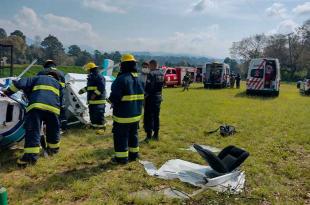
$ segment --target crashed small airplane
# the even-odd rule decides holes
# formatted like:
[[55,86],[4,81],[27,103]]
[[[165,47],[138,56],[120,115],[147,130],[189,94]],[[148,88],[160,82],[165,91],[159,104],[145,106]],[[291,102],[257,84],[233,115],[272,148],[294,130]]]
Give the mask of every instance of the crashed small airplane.
[[[7,96],[0,96],[0,150],[7,148],[20,141],[24,138],[25,130],[23,129],[24,117],[26,112],[25,109],[27,105],[27,100],[22,92],[20,91],[9,97]],[[90,124],[87,101],[87,94],[79,95],[78,91],[87,85],[87,74],[68,73],[65,77],[66,83],[66,89],[64,99],[66,106],[66,117],[69,125],[72,124],[77,123]],[[111,86],[114,79],[112,75],[113,68],[117,66],[112,60],[104,59],[102,74],[106,81],[106,95],[109,96],[111,90]],[[12,80],[21,78],[23,74],[27,72],[36,61],[35,61],[27,67],[18,77],[0,78],[0,90],[8,87]],[[107,104],[105,109],[105,115],[108,116],[112,115],[111,105]]]

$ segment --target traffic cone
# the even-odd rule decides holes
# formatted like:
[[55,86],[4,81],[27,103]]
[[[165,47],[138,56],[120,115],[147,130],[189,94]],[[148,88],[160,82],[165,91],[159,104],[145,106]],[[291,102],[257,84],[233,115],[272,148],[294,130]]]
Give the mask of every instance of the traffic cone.
[[8,199],[7,190],[3,187],[1,188],[0,189],[0,205],[8,205]]

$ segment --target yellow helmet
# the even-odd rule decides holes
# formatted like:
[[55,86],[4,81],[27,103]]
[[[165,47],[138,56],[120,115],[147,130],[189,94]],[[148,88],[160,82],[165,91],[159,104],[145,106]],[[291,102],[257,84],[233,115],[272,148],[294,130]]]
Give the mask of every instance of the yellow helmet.
[[84,68],[83,66],[84,70],[88,71],[89,70],[96,68],[98,68],[98,67],[95,63],[91,62],[89,64],[88,62],[85,66],[84,64]]
[[133,61],[137,62],[136,61],[135,57],[131,54],[124,54],[121,59],[121,62]]

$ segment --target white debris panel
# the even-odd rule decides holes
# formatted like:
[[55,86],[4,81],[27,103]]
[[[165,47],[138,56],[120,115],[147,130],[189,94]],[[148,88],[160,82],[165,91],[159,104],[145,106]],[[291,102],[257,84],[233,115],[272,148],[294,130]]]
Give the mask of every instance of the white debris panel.
[[157,169],[152,162],[146,161],[139,161],[144,167],[146,171],[149,175],[164,179],[178,179],[183,182],[188,183],[195,186],[205,188],[210,188],[217,191],[222,192],[240,193],[243,190],[245,181],[245,173],[237,170],[223,175],[220,175],[213,170],[210,166],[206,166],[197,164],[179,159],[172,159],[163,164],[161,168]]

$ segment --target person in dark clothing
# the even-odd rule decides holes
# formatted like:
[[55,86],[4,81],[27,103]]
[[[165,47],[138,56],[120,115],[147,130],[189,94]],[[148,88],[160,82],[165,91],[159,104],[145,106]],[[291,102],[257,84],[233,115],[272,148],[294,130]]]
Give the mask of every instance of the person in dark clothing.
[[232,72],[232,74],[230,74],[230,88],[234,88],[235,82],[235,76]]
[[98,66],[94,63],[89,63],[84,66],[85,67],[83,68],[89,72],[87,80],[87,86],[80,90],[79,93],[80,94],[87,92],[87,99],[88,105],[91,124],[93,128],[97,129],[97,134],[103,134],[105,130],[106,125],[105,124],[105,120],[104,116],[105,112],[106,97],[105,82],[105,78],[100,74],[98,70]]
[[184,77],[183,78],[182,83],[183,81],[183,91],[187,90],[188,92],[191,81],[191,77],[189,72],[187,71]]
[[147,135],[145,141],[148,142],[152,139],[157,140],[159,140],[160,118],[159,116],[160,114],[160,107],[162,99],[162,91],[164,84],[164,76],[163,72],[159,69],[158,70],[158,65],[156,61],[152,59],[149,63],[150,67],[150,72],[147,76],[146,84],[145,88],[144,121],[144,128]]
[[236,78],[236,88],[239,89],[240,87],[240,85],[241,77],[239,73],[237,74],[235,80]]
[[[66,128],[67,123],[66,110],[65,111],[66,106],[65,95],[66,95],[65,82],[65,74],[61,71],[57,69],[57,65],[56,64],[53,60],[49,59],[50,60],[46,60],[43,65],[43,70],[40,71],[36,74],[39,75],[46,75],[51,71],[56,72],[59,78],[59,82],[63,89],[62,93],[63,93],[62,105],[60,110],[59,121],[60,119],[61,130],[65,130]],[[46,125],[44,124],[43,124],[41,132],[41,146],[45,151],[47,147],[46,141],[45,130]]]
[[42,123],[43,121],[46,125],[46,134],[47,148],[46,150],[47,154],[52,155],[58,153],[60,142],[60,126],[59,117],[62,100],[62,87],[59,82],[59,77],[57,72],[53,71],[49,71],[45,75],[41,75],[29,78],[23,78],[17,81],[13,81],[10,87],[4,92],[8,95],[11,95],[19,90],[23,90],[29,102],[26,109],[27,113],[25,117],[25,122],[24,126],[25,130],[25,138],[24,153],[22,158],[18,159],[17,164],[23,166],[36,163],[39,157],[40,149],[40,134]]
[[139,122],[142,116],[142,109],[144,97],[144,84],[142,79],[139,75],[137,71],[136,65],[136,61],[133,55],[129,54],[124,54],[121,59],[121,69],[120,73],[113,83],[111,88],[111,92],[110,96],[108,100],[112,104],[113,108],[113,128],[112,130],[113,134],[115,157],[111,159],[113,163],[121,164],[125,164],[129,161],[135,161],[139,156],[139,147],[138,134]]

